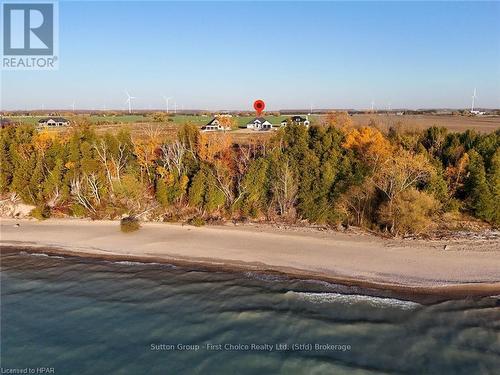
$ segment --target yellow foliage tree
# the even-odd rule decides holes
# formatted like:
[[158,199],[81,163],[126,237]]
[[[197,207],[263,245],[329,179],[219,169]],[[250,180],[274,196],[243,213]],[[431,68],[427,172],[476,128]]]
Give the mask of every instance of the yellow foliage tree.
[[154,174],[151,169],[153,166],[160,149],[161,142],[161,138],[158,129],[153,129],[151,126],[146,132],[143,137],[137,137],[132,140],[135,155],[136,155],[138,163],[141,168],[141,179],[142,181],[145,171],[149,182],[152,183]]
[[411,188],[400,194],[391,205],[389,201],[381,205],[378,212],[381,223],[392,227],[394,233],[403,234],[419,234],[424,233],[434,226],[433,216],[439,208],[439,202],[432,196],[424,192]]
[[458,188],[462,186],[465,178],[466,174],[467,167],[469,163],[469,155],[466,153],[464,153],[461,158],[457,161],[456,165],[452,165],[448,166],[446,170],[446,174],[450,188],[450,195],[454,195]]
[[55,133],[52,133],[45,129],[36,134],[34,137],[33,144],[36,151],[38,151],[43,155],[47,149],[51,146],[55,139]]
[[230,134],[226,133],[219,133],[213,134],[205,133],[201,133],[199,137],[198,148],[197,153],[200,160],[209,162],[213,162],[217,158],[221,159],[225,158],[229,156],[232,148],[232,138]]
[[393,149],[390,143],[379,130],[372,127],[363,127],[359,129],[351,129],[347,134],[344,142],[342,146],[347,149],[350,149],[356,152],[360,157],[374,166],[388,159],[392,153]]
[[219,120],[220,125],[224,127],[224,130],[230,130],[236,127],[236,121],[233,117],[225,116],[217,116],[218,122]]

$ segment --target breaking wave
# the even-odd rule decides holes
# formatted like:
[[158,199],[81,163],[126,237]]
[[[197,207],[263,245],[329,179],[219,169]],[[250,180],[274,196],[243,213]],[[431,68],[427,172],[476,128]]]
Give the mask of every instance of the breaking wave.
[[353,294],[329,293],[296,292],[292,291],[288,291],[285,295],[290,295],[309,302],[316,303],[340,303],[349,305],[358,304],[366,304],[375,307],[383,308],[386,307],[394,307],[407,310],[416,308],[422,305],[415,302],[384,297],[378,297],[365,295]]

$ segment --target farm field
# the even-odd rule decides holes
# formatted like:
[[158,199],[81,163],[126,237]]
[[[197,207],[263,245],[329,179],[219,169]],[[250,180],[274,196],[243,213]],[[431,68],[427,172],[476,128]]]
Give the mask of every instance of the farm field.
[[462,132],[468,129],[472,129],[482,133],[488,133],[500,129],[500,116],[478,116],[472,117],[464,116],[442,115],[402,115],[404,116],[381,114],[356,114],[352,116],[355,123],[360,126],[368,125],[372,119],[384,129],[388,129],[390,126],[394,126],[399,123],[405,128],[412,130],[420,130],[428,128],[432,126],[441,126],[445,127],[451,131]]
[[[492,117],[487,116],[481,117],[474,117],[443,115],[402,115],[404,116],[381,114],[356,114],[351,116],[355,125],[364,126],[374,122],[382,130],[386,131],[392,126],[399,126],[410,131],[423,129],[433,126],[443,126],[452,131],[462,132],[468,129],[472,129],[482,133],[492,132],[500,129],[500,116]],[[200,127],[210,121],[212,117],[199,115],[176,115],[168,118],[172,121],[155,122],[150,114],[137,114],[131,115],[124,114],[113,116],[90,115],[76,116],[67,115],[63,116],[73,121],[80,119],[85,119],[96,125],[98,132],[116,131],[124,126],[128,127],[133,134],[139,135],[153,129],[159,132],[167,138],[173,138],[177,132],[178,126],[183,123],[190,122]],[[256,132],[245,128],[246,123],[256,116],[241,116],[235,117],[238,127],[232,130],[233,138],[236,142],[245,142],[252,138],[269,136],[272,132]],[[43,116],[11,116],[10,119],[15,122],[34,124]],[[265,116],[274,126],[279,126],[281,121],[289,116]],[[322,124],[327,115],[308,116],[312,124]],[[64,129],[50,129],[50,131],[61,131]]]
[[[78,118],[87,120],[94,124],[99,125],[132,124],[141,123],[149,123],[154,122],[152,115],[147,114],[145,115],[140,114],[138,115],[121,115],[111,116],[89,115],[71,116],[73,115],[60,115],[71,120]],[[171,117],[164,123],[180,124],[190,122],[198,126],[202,126],[209,122],[212,118],[212,117],[200,115],[176,115]],[[37,124],[38,120],[46,116],[8,116],[14,122],[29,124]],[[243,127],[256,116],[239,116],[235,118],[239,127]],[[265,116],[274,124],[279,125],[280,122],[289,116]]]

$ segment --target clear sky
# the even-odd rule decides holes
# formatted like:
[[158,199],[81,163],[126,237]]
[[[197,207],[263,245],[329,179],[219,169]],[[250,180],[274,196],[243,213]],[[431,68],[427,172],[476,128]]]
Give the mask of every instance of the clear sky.
[[179,109],[250,109],[254,98],[264,98],[268,109],[301,108],[368,108],[373,99],[376,108],[469,107],[476,86],[478,107],[500,108],[500,2],[151,2],[111,2],[63,1],[59,3],[60,67],[58,71],[2,71],[2,109],[49,108],[70,108],[74,100],[76,109],[125,109],[126,89],[135,97],[134,108],[165,108],[162,95],[173,97]]

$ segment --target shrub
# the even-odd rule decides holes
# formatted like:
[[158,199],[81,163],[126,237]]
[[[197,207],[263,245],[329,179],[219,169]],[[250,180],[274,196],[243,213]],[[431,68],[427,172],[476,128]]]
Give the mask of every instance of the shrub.
[[193,217],[195,218],[191,218],[188,223],[191,225],[198,227],[204,226],[206,223],[204,219],[200,217]]
[[140,223],[138,219],[132,216],[128,216],[123,218],[122,218],[120,222],[120,228],[122,232],[127,233],[133,232],[138,230],[139,228],[140,230]]
[[37,219],[40,220],[44,220],[50,218],[51,214],[51,212],[50,207],[49,207],[46,205],[42,206],[39,206],[33,209],[30,213],[32,217]]
[[72,206],[71,204],[70,211],[71,215],[75,217],[85,217],[87,213],[87,212],[86,208],[81,205],[77,204],[73,204]]
[[378,213],[380,222],[385,225],[391,228],[393,233],[398,234],[419,234],[427,232],[433,225],[433,216],[439,208],[439,202],[432,196],[424,192],[419,191],[415,189],[410,189],[403,192],[396,197],[391,205],[387,201],[380,206]]

